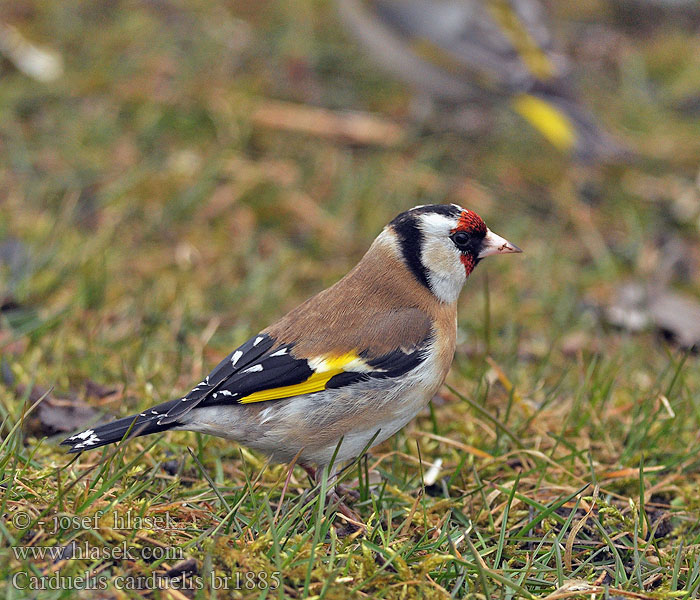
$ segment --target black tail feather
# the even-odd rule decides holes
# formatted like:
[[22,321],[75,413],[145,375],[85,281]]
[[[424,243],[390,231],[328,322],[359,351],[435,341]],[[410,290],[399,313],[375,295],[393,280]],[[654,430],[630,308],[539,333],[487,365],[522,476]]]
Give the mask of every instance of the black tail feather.
[[96,448],[120,441],[129,431],[129,437],[133,437],[162,432],[178,426],[177,422],[164,424],[160,424],[159,421],[167,411],[180,401],[176,400],[158,405],[142,413],[130,416],[74,434],[61,442],[61,445],[70,446],[68,453],[75,453]]

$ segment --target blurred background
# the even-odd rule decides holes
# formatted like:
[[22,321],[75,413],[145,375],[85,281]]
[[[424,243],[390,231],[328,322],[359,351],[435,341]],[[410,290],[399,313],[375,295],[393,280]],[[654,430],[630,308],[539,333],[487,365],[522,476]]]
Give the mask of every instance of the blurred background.
[[[571,3],[516,1],[359,0],[266,2],[147,2],[6,2],[2,5],[0,81],[0,264],[2,307],[0,339],[8,387],[40,376],[66,390],[89,378],[123,382],[138,403],[169,398],[172,387],[185,387],[231,346],[344,274],[358,260],[381,227],[399,212],[419,203],[456,202],[479,212],[492,228],[525,248],[523,260],[495,261],[479,270],[463,297],[459,320],[463,354],[483,355],[495,342],[515,360],[544,358],[557,371],[548,348],[563,339],[570,354],[599,351],[604,337],[632,331],[637,348],[658,348],[660,330],[672,342],[691,349],[698,341],[700,189],[700,11],[696,3],[606,0]],[[655,355],[643,352],[638,367],[653,378]],[[479,373],[480,361],[465,367]]]
[[[54,373],[64,385],[99,363],[112,378],[126,365],[113,345],[138,338],[144,379],[161,376],[149,353],[176,352],[180,362],[203,330],[216,338],[215,354],[345,273],[356,262],[381,227],[397,213],[419,203],[456,202],[479,212],[492,227],[524,247],[526,258],[492,264],[491,310],[502,323],[537,346],[561,334],[548,332],[552,319],[590,331],[627,277],[643,288],[621,295],[638,309],[612,310],[615,324],[644,330],[654,321],[647,296],[673,284],[697,299],[700,210],[700,10],[695,2],[604,0],[567,3],[527,1],[451,2],[420,0],[245,2],[36,2],[2,2],[0,109],[0,264],[4,344],[30,332],[45,365],[67,359],[71,367]],[[460,317],[466,334],[484,327],[479,282],[468,287]],[[549,320],[535,331],[527,330],[528,319],[542,320]]]
[[[415,436],[426,431],[457,441],[459,448],[422,438],[423,460],[442,459],[451,485],[467,489],[474,481],[464,459],[484,476],[513,478],[526,463],[489,463],[463,445],[500,456],[520,448],[537,448],[567,466],[563,471],[544,461],[518,489],[545,504],[553,497],[542,481],[578,488],[595,472],[610,491],[623,499],[667,475],[653,469],[672,469],[687,485],[665,478],[653,492],[658,511],[696,504],[700,382],[696,353],[700,337],[700,13],[699,3],[670,0],[515,1],[361,0],[223,1],[3,0],[0,7],[0,408],[10,424],[51,385],[54,393],[22,430],[35,462],[26,461],[27,486],[44,465],[67,461],[51,442],[34,446],[43,436],[61,436],[103,413],[120,417],[184,391],[236,345],[351,269],[390,218],[417,204],[454,202],[478,212],[493,230],[525,249],[523,256],[485,261],[475,272],[460,299],[459,346],[447,388],[433,411],[379,448],[416,456]],[[219,439],[197,441],[201,462],[215,470],[217,482],[242,479],[238,451]],[[407,489],[420,484],[415,461],[400,460],[386,477],[404,478]],[[178,453],[193,434],[175,434],[151,451]],[[653,468],[641,484],[636,479],[641,462]],[[489,513],[465,512],[486,528]],[[659,562],[646,566],[656,582]]]

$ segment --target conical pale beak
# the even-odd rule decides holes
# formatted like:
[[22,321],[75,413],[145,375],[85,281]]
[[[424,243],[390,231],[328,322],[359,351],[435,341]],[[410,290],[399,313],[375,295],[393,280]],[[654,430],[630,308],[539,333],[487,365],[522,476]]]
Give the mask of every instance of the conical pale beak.
[[487,229],[487,233],[482,243],[482,247],[477,258],[481,259],[487,256],[495,254],[518,253],[523,252],[520,248],[498,235]]

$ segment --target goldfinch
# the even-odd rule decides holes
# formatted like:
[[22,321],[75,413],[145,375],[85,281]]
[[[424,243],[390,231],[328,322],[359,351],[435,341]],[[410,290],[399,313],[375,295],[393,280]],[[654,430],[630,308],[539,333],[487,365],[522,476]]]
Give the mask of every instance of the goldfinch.
[[439,103],[449,112],[474,103],[488,103],[507,99],[512,109],[528,122],[554,146],[584,162],[601,162],[626,158],[627,151],[596,124],[594,118],[579,104],[565,75],[569,69],[565,57],[555,52],[543,7],[537,0],[336,0],[341,20],[380,66],[412,86],[418,93]]
[[329,464],[337,451],[336,463],[356,458],[367,446],[381,443],[402,428],[425,406],[441,386],[449,370],[455,350],[458,296],[471,271],[488,255],[522,252],[519,248],[489,230],[479,215],[453,204],[418,206],[397,216],[381,232],[359,263],[340,281],[305,302],[234,350],[186,395],[113,422],[77,433],[61,442],[75,453],[117,442],[127,435],[144,435],[170,430],[187,430],[219,436],[258,450],[278,462],[297,461],[309,471]]

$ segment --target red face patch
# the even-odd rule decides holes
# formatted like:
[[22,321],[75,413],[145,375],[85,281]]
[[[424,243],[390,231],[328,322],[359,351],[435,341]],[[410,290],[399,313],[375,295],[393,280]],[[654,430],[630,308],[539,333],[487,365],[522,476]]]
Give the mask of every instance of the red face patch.
[[484,222],[475,212],[468,210],[462,210],[457,226],[451,230],[451,233],[461,230],[471,234],[477,234],[486,235],[487,231],[487,228]]
[[460,259],[465,268],[467,278],[473,270],[476,264],[476,260],[472,254],[461,254]]
[[[487,228],[483,220],[475,213],[469,210],[463,210],[460,215],[457,226],[451,230],[451,235],[458,231],[462,231],[470,235],[481,236],[485,236],[487,232]],[[467,278],[473,270],[476,264],[476,257],[470,253],[462,253],[460,259],[465,268]]]

